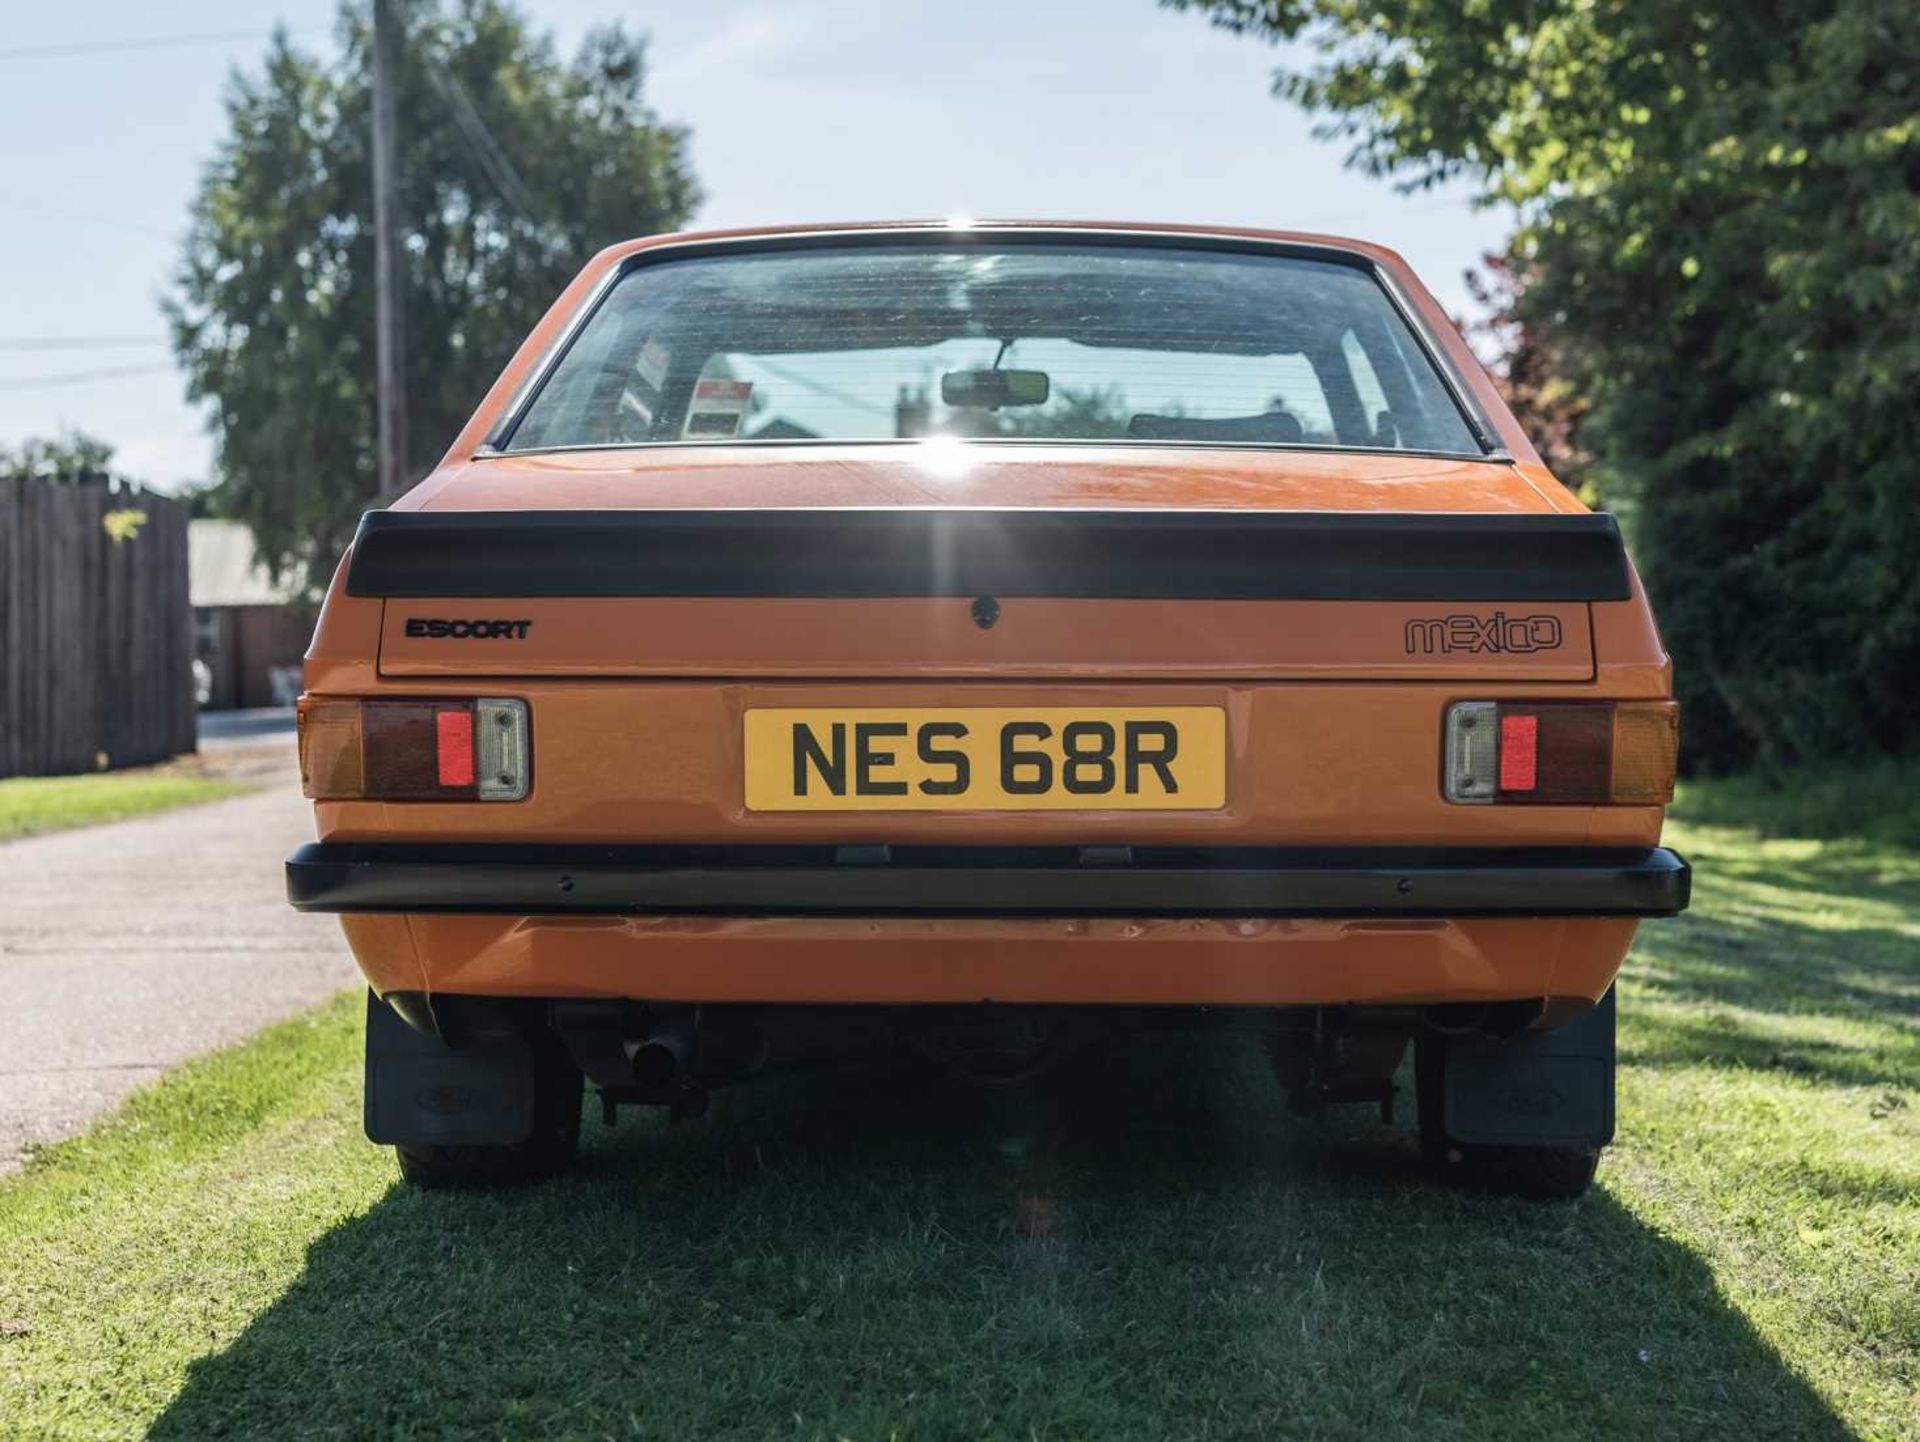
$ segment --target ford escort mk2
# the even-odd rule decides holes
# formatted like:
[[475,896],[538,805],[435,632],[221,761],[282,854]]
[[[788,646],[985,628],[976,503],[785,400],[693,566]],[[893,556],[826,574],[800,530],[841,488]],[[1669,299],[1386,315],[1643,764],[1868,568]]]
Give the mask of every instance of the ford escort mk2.
[[1361,242],[1214,228],[1038,225],[908,225],[653,237],[602,253],[556,301],[436,469],[394,506],[367,515],[330,588],[307,661],[299,747],[319,837],[287,862],[293,904],[338,915],[369,985],[365,1126],[421,1184],[489,1183],[552,1173],[574,1153],[584,1096],[698,1114],[714,1087],[824,1056],[908,1048],[984,1084],[1017,1084],[1075,1047],[1174,1025],[1260,1032],[1295,1108],[1392,1103],[1409,1054],[1420,1145],[1441,1169],[1536,1196],[1581,1192],[1613,1130],[1614,978],[1641,922],[1687,905],[1688,867],[1659,843],[1679,735],[1668,659],[1613,518],[1592,513],[1550,475],[1445,315],[1397,256]]

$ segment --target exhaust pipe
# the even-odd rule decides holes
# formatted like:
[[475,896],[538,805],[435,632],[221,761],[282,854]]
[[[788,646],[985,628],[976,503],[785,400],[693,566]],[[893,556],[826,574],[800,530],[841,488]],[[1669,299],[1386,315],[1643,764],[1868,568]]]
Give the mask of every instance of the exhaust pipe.
[[692,1079],[697,1015],[695,1007],[680,1008],[636,1041],[623,1036],[632,1009],[602,1002],[555,1002],[551,1011],[553,1023],[574,1062],[599,1089],[603,1120],[612,1126],[619,1104],[668,1105],[676,1118],[697,1117],[707,1109],[706,1089]]
[[678,1084],[689,1069],[694,1050],[693,1022],[691,1014],[659,1029],[630,1046],[629,1061],[635,1082],[648,1090],[664,1091]]

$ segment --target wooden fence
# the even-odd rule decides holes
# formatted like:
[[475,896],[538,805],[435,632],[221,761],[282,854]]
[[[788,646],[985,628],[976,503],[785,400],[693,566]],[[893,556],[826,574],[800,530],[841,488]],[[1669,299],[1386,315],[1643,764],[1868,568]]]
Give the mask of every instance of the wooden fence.
[[196,717],[192,671],[193,642],[187,566],[187,505],[171,498],[100,482],[65,483],[0,477],[0,776],[66,774],[151,762],[195,749]]

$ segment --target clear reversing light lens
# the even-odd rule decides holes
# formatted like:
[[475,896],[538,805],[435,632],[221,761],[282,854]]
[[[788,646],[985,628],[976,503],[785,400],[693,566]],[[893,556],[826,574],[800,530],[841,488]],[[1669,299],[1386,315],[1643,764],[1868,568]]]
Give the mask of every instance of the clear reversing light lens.
[[1462,702],[1451,706],[1447,711],[1445,791],[1448,800],[1458,803],[1491,803],[1496,799],[1498,758],[1497,705],[1491,702]]
[[1552,805],[1663,805],[1672,798],[1678,756],[1678,709],[1674,702],[1456,702],[1446,712],[1444,792],[1452,802]]
[[474,702],[474,722],[477,756],[477,785],[479,797],[484,800],[508,801],[523,799],[527,793],[529,780],[527,707],[524,701],[509,699],[483,699]]

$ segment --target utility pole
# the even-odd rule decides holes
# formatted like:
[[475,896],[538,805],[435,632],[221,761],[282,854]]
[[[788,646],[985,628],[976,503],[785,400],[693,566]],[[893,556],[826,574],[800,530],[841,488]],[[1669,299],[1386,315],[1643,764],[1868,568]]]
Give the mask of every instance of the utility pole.
[[397,84],[404,25],[404,0],[373,0],[372,96],[377,388],[380,491],[382,502],[391,500],[411,484],[407,469],[407,421],[403,314],[404,276],[398,189]]

